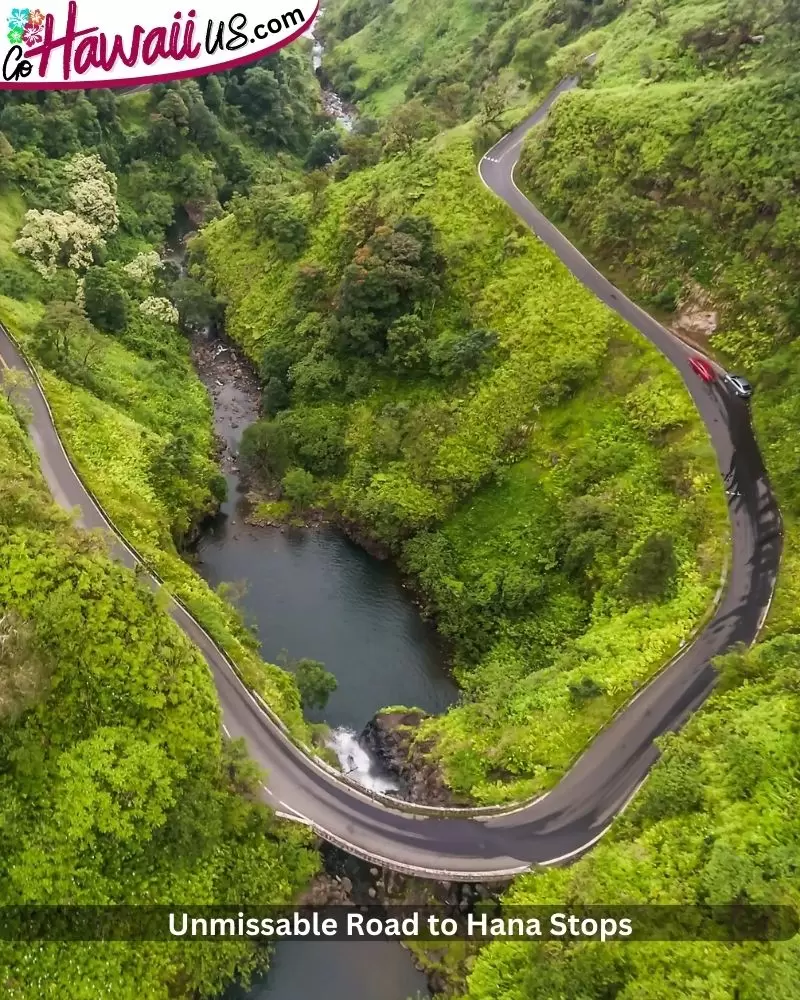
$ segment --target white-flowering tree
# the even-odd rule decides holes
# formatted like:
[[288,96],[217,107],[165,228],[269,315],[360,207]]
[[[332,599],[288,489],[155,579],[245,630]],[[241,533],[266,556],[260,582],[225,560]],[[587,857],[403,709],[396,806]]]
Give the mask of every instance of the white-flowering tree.
[[34,267],[44,277],[51,277],[58,266],[67,266],[76,271],[83,271],[92,264],[92,249],[104,246],[100,227],[86,218],[71,211],[57,213],[50,210],[41,211],[33,209],[28,211],[19,237],[13,245],[19,253],[30,257]]
[[105,165],[99,155],[94,153],[90,154],[78,153],[72,157],[66,165],[65,171],[68,179],[74,182],[91,179],[103,181],[116,197],[117,190],[117,178]]
[[124,266],[123,271],[134,280],[149,285],[153,280],[157,271],[161,270],[164,265],[158,253],[154,250],[139,253],[134,259]]
[[19,253],[30,257],[35,268],[45,277],[51,277],[58,266],[66,266],[77,272],[82,272],[93,263],[93,249],[104,246],[103,236],[114,232],[118,228],[117,179],[96,154],[77,154],[66,165],[66,175],[70,183],[69,197],[75,209],[59,213],[49,210],[31,210],[27,212],[22,230],[14,246]]
[[177,325],[179,319],[179,315],[178,311],[168,299],[161,297],[150,296],[140,303],[139,308],[142,314],[149,318],[168,324]]
[[103,234],[113,233],[118,228],[117,185],[116,176],[106,168],[99,156],[78,154],[67,164],[66,173],[71,185],[69,193],[70,199],[78,215],[96,225]]

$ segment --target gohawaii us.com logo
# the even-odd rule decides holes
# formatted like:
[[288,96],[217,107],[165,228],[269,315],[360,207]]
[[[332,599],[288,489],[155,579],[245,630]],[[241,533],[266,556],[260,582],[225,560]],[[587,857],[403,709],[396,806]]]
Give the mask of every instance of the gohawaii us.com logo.
[[288,44],[309,29],[318,10],[318,1],[294,6],[290,0],[240,0],[233,14],[226,0],[200,0],[183,11],[167,0],[143,0],[135,4],[110,3],[106,0],[58,0],[57,5],[48,0],[48,9],[13,7],[7,15],[6,42],[0,44],[1,88],[12,89],[52,89],[130,86],[205,74],[255,60]]

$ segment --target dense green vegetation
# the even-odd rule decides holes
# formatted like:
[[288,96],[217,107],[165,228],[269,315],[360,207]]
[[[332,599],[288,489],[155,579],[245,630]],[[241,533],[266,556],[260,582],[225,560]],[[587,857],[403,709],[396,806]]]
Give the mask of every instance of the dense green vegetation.
[[[730,902],[799,906],[800,898],[796,859],[800,844],[798,837],[798,638],[792,633],[774,635],[749,653],[724,657],[720,691],[682,734],[664,740],[664,756],[632,806],[607,839],[575,866],[518,878],[506,901],[520,904],[726,904]],[[550,1000],[554,997],[578,996],[593,1000],[640,997],[756,1000],[761,997],[789,1000],[796,995],[800,937],[770,944],[711,945],[703,942],[613,943],[494,943],[476,958],[463,995],[466,1000]]]
[[[440,122],[450,123],[480,111],[476,88],[494,73],[512,102],[514,73],[539,91],[568,69],[575,54],[598,50],[597,62],[580,89],[562,98],[524,146],[521,185],[589,254],[646,305],[697,338],[717,326],[709,347],[755,380],[754,420],[786,522],[784,565],[766,636],[753,650],[724,657],[719,691],[682,734],[664,740],[664,757],[628,812],[602,843],[574,867],[518,878],[506,900],[528,904],[798,902],[797,855],[797,556],[798,468],[792,441],[798,427],[798,202],[796,153],[800,118],[796,71],[798,12],[794,3],[679,3],[505,5],[505,20],[482,4],[366,4],[343,0],[328,19],[333,79],[377,111],[420,96]],[[729,946],[683,943],[642,945],[494,943],[480,951],[455,945],[427,957],[451,978],[453,995],[469,1000],[579,996],[588,1000],[675,996],[746,1000],[796,995],[797,938],[787,943]],[[470,550],[476,578],[497,558],[479,539],[503,508],[478,499],[470,512],[459,510],[437,534]],[[432,571],[415,566],[435,593],[465,589],[448,556]],[[441,104],[457,95],[458,81],[469,81],[473,93],[448,121]],[[553,502],[531,508],[528,497],[516,492],[516,510],[546,519]],[[473,712],[468,732],[479,741],[486,725],[479,693]],[[507,692],[508,663],[500,657],[488,683]],[[665,565],[669,555],[653,540],[641,565]],[[554,513],[583,551],[582,535],[561,510]],[[506,29],[513,40],[499,62],[487,68]],[[533,677],[537,698],[546,692],[547,673]],[[522,548],[512,520],[504,543]],[[509,474],[509,492],[522,477],[522,462]],[[549,448],[562,465],[563,437]],[[487,37],[465,58],[470,36]],[[588,684],[573,687],[574,696],[595,691]],[[486,627],[470,605],[480,636]],[[547,733],[536,734],[538,748],[546,746]],[[510,32],[529,16],[528,30]]]
[[423,100],[445,126],[472,115],[502,95],[504,102],[525,103],[525,89],[538,87],[576,65],[578,51],[585,55],[592,50],[579,45],[574,50],[569,47],[586,33],[609,23],[624,8],[620,0],[593,3],[582,0],[448,0],[432,5],[419,0],[341,0],[327,4],[320,32],[329,47],[324,67],[339,92],[375,113],[383,114],[407,100]]
[[[0,313],[37,359],[62,433],[84,476],[122,528],[297,732],[305,732],[300,707],[323,704],[334,682],[313,660],[295,664],[296,678],[261,662],[236,613],[178,558],[179,545],[222,492],[212,461],[208,400],[192,375],[180,331],[218,314],[264,375],[263,418],[246,434],[241,454],[267,489],[255,515],[269,519],[321,506],[400,560],[450,644],[462,702],[420,729],[456,794],[483,802],[510,800],[551,786],[587,741],[703,620],[718,584],[728,524],[708,440],[674,371],[637,335],[587,294],[478,182],[474,154],[498,134],[507,107],[522,106],[596,50],[598,63],[525,146],[521,176],[530,195],[651,308],[667,313],[688,305],[720,313],[713,344],[756,376],[756,422],[787,521],[787,556],[766,642],[725,659],[721,690],[682,735],[665,740],[665,756],[629,812],[591,855],[571,868],[518,879],[510,896],[519,903],[798,901],[796,601],[797,425],[797,80],[790,70],[798,16],[795,0],[747,4],[493,0],[489,3],[340,0],[325,13],[326,65],[337,88],[372,114],[347,136],[317,119],[305,76],[292,53],[238,73],[115,100],[111,94],[0,98]],[[87,899],[225,899],[229,886],[250,885],[254,898],[287,898],[315,866],[302,835],[286,834],[248,794],[250,772],[233,747],[220,748],[210,682],[199,661],[146,593],[48,505],[19,427],[4,406],[0,426],[11,451],[0,538],[0,690],[5,894],[16,899],[77,890]],[[465,998],[791,997],[799,952],[795,942],[771,946],[491,944],[459,969]],[[212,989],[247,953],[216,951],[74,952],[87,980],[154,991]],[[150,256],[176,214],[204,227],[187,276],[153,266]],[[55,950],[6,951],[33,972],[16,990],[55,968]],[[75,621],[90,623],[86,677],[76,670]],[[121,651],[118,621],[138,631]]]
[[728,7],[723,17],[714,22],[710,6],[689,4],[666,8],[663,23],[644,32],[641,13],[632,12],[618,21],[614,38],[599,54],[596,86],[572,93],[558,102],[544,127],[533,132],[524,148],[520,174],[525,190],[649,307],[659,309],[692,334],[692,313],[714,314],[716,330],[709,345],[756,383],[754,416],[761,444],[785,514],[796,515],[800,496],[796,454],[786,444],[797,425],[800,376],[795,338],[800,326],[798,230],[799,206],[796,161],[800,99],[794,60],[797,44],[797,16],[792,4]]
[[[552,784],[593,733],[671,653],[703,616],[718,585],[727,522],[707,442],[679,380],[654,351],[581,288],[479,183],[469,138],[454,137],[350,173],[314,195],[301,180],[259,189],[205,229],[194,245],[195,268],[208,274],[216,293],[227,300],[226,328],[260,366],[265,380],[265,418],[247,432],[241,453],[267,482],[297,488],[300,469],[317,505],[325,503],[399,558],[418,583],[443,634],[450,640],[465,703],[426,725],[453,789],[485,802],[513,798]],[[295,220],[298,239],[291,249],[275,239],[270,220],[278,215]]]
[[[109,514],[172,591],[182,598],[299,737],[310,739],[292,674],[260,660],[257,643],[233,607],[199,578],[180,555],[200,519],[224,497],[225,483],[214,461],[210,400],[191,367],[186,331],[219,308],[205,290],[164,258],[168,228],[199,225],[265,175],[279,175],[304,154],[317,122],[316,93],[302,53],[296,51],[234,73],[120,98],[109,92],[0,96],[0,317],[34,359],[70,456]],[[9,903],[273,902],[291,899],[316,869],[319,860],[306,834],[279,823],[257,799],[258,775],[239,745],[221,745],[219,715],[209,670],[148,590],[108,559],[103,542],[79,532],[51,504],[22,426],[0,394],[0,856],[0,902]],[[0,981],[4,996],[159,997],[215,994],[238,971],[246,976],[258,959],[250,946],[235,944],[206,948],[144,944],[46,946],[5,944],[0,951]],[[328,675],[306,669],[306,697],[319,702]],[[19,406],[21,398],[9,374],[5,386]]]
[[[3,903],[71,904],[288,902],[316,869],[317,857],[301,828],[280,824],[257,799],[258,776],[238,745],[221,743],[218,707],[208,667],[147,589],[107,556],[104,542],[72,528],[67,516],[54,507],[38,470],[38,460],[6,399],[0,395],[0,802],[0,898]],[[208,946],[135,943],[63,945],[3,942],[0,946],[0,981],[4,997],[29,998],[67,996],[74,1000],[91,1000],[104,994],[124,998],[214,995],[239,968],[245,975],[256,959],[248,944],[233,942]]]
[[793,70],[797,41],[793,9],[756,4],[729,8],[721,19],[712,18],[710,7],[691,5],[665,8],[665,25],[652,33],[643,32],[640,11],[619,19],[615,41],[599,52],[596,87],[571,93],[557,103],[546,124],[526,142],[520,176],[533,197],[583,242],[595,257],[614,267],[647,303],[667,311],[692,305],[720,312],[713,345],[744,365],[755,366],[792,338],[800,323],[796,149],[800,135],[800,78]]
[[[798,902],[797,849],[796,455],[789,443],[796,430],[797,235],[795,5],[680,3],[391,4],[342,0],[325,13],[326,67],[337,89],[385,121],[366,121],[328,154],[336,161],[319,178],[269,195],[293,221],[297,239],[281,248],[258,211],[259,195],[210,227],[198,248],[198,263],[229,302],[228,327],[264,370],[264,419],[250,436],[251,458],[268,482],[301,468],[313,477],[314,495],[391,549],[414,576],[452,647],[464,703],[424,729],[454,789],[489,802],[545,786],[700,617],[713,589],[725,525],[706,442],[674,377],[649,350],[591,301],[476,183],[471,143],[483,149],[505,107],[528,100],[596,50],[598,63],[526,145],[522,176],[528,191],[601,263],[656,311],[717,310],[719,330],[711,344],[757,377],[756,423],[787,522],[786,557],[766,639],[752,651],[725,657],[719,693],[681,735],[665,740],[662,761],[628,813],[591,855],[573,867],[517,879],[510,903]],[[494,943],[477,954],[458,945],[435,952],[464,1000],[516,997],[714,997],[723,1000],[794,996],[797,941],[766,946]],[[474,116],[474,123],[425,144],[439,130]]]
[[2,185],[0,220],[0,317],[37,360],[53,411],[72,458],[116,524],[169,585],[179,595],[296,732],[307,738],[296,687],[286,672],[260,663],[256,642],[233,607],[208,588],[178,555],[200,519],[224,497],[225,484],[212,459],[211,404],[189,361],[188,342],[178,327],[199,324],[219,307],[200,285],[159,255],[170,227],[186,228],[222,212],[222,205],[265,177],[281,175],[310,141],[317,120],[316,95],[302,52],[290,52],[239,71],[119,98],[110,90],[27,96],[2,94],[0,124],[5,139],[0,166]]

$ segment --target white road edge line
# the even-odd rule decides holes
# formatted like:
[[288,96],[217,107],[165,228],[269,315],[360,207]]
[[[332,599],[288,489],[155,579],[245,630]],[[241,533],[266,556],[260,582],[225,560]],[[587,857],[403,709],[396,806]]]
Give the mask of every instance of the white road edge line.
[[760,633],[763,628],[769,613],[771,604],[771,598],[764,608],[759,618],[757,625],[757,632]]
[[605,826],[603,830],[582,846],[572,851],[553,859],[547,861],[539,862],[537,867],[547,867],[569,859],[586,851],[599,841],[611,829],[614,824],[624,813],[647,780],[648,775],[644,776],[634,789],[621,808],[612,818],[610,822]]
[[280,810],[275,810],[275,815],[284,820],[298,823],[314,830],[314,824],[310,821],[304,818],[287,813]]
[[[99,502],[85,485],[67,452],[58,430],[49,402],[35,368],[30,373],[38,390],[50,419],[57,440],[68,466],[79,485],[87,495],[101,518],[106,524],[110,535],[127,551],[136,565],[141,566],[159,588],[164,590],[173,603],[213,645],[221,656],[221,661],[250,699],[260,714],[289,745],[294,744],[281,724],[277,724],[256,699],[248,687],[242,680],[225,652],[213,639],[182,602],[172,594],[161,579],[147,567],[110,520]],[[527,864],[510,869],[480,873],[480,878],[502,877],[527,871],[534,867],[542,867],[558,863],[587,850],[603,836],[613,825],[613,820],[598,834],[581,847],[558,858],[543,862]],[[278,812],[283,817],[310,826],[323,836],[335,843],[341,844],[358,856],[365,856],[365,852],[342,840],[281,801],[282,805],[294,815]],[[478,174],[483,184],[493,195],[497,196],[483,176],[482,169],[485,160],[498,163],[513,149],[522,144],[527,136],[527,132],[511,146],[504,150],[497,159],[489,156],[508,136],[503,136],[484,156],[478,165]],[[477,822],[503,817],[527,808],[550,795],[550,790],[531,802],[520,803],[517,807],[493,815],[471,816],[472,820]],[[466,873],[446,871],[406,865],[405,869],[412,873],[425,873],[433,877],[464,877]],[[602,279],[608,279],[561,234],[569,246],[579,254],[590,268]],[[366,855],[389,868],[396,868],[403,863],[394,862],[376,855]],[[645,782],[646,776],[636,787],[617,815],[621,815]],[[773,591],[759,621],[759,631],[766,619],[774,593],[774,583]],[[616,292],[647,319],[653,319],[633,302],[621,293]],[[307,758],[317,771],[326,774],[318,761],[310,753]],[[377,802],[387,808],[392,809],[390,797],[380,797]],[[516,184],[512,170],[510,179],[513,187],[524,199],[529,200]],[[376,798],[365,789],[361,794],[364,799],[376,802]],[[402,808],[402,802],[398,801],[395,807],[396,812],[408,815]],[[676,342],[686,347],[683,341],[667,330]],[[351,783],[345,783],[351,791],[358,791]],[[9,334],[9,339],[16,348],[15,338]],[[23,361],[27,365],[25,355],[20,351]],[[263,785],[268,794],[274,794]],[[722,367],[710,360],[722,371]]]
[[314,823],[308,817],[301,813],[283,800],[278,800],[280,805],[300,820],[310,824]]

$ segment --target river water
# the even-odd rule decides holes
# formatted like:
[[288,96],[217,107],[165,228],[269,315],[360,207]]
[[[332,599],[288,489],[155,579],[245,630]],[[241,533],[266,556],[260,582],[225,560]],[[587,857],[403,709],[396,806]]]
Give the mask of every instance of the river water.
[[271,967],[266,977],[246,990],[234,987],[225,993],[225,1000],[403,1000],[428,998],[425,976],[414,967],[407,952],[396,942],[315,942],[287,941],[280,944],[271,960]]
[[[366,786],[390,792],[398,787],[358,742],[360,731],[378,709],[394,704],[440,712],[455,700],[458,691],[444,668],[444,659],[434,628],[422,621],[394,566],[373,558],[331,526],[297,529],[251,526],[246,521],[246,506],[237,455],[243,429],[258,418],[259,386],[234,346],[207,333],[194,338],[194,360],[214,402],[216,432],[224,446],[219,460],[228,484],[228,499],[198,544],[198,569],[211,585],[232,584],[238,587],[237,603],[258,633],[264,658],[275,661],[284,652],[291,658],[308,657],[322,661],[337,678],[338,686],[324,710],[311,717],[332,727],[330,743],[346,771]],[[426,978],[398,942],[282,942],[272,956],[269,973],[246,989],[231,985],[222,1000],[405,1000],[428,997]],[[323,107],[349,130],[355,115],[333,92],[323,91]],[[313,69],[321,66],[322,46],[314,39]]]
[[223,583],[237,585],[236,602],[259,635],[264,657],[274,662],[285,652],[293,660],[306,657],[322,661],[339,683],[324,710],[309,714],[313,721],[326,721],[334,730],[332,739],[342,756],[349,752],[364,760],[364,751],[352,746],[347,734],[359,733],[379,708],[398,704],[440,713],[456,698],[456,688],[444,668],[444,658],[435,630],[421,619],[393,564],[373,558],[334,528],[325,525],[304,529],[253,526],[246,522],[247,508],[237,460],[242,431],[258,418],[259,385],[235,347],[206,334],[194,338],[194,364],[213,397],[215,430],[225,447],[220,460],[228,485],[228,499],[198,544],[198,569],[213,587]]
[[[213,398],[215,429],[224,447],[219,460],[230,490],[228,499],[197,545],[198,570],[214,587],[222,583],[240,585],[237,603],[258,632],[264,657],[275,660],[284,649],[290,656],[319,658],[336,675],[339,686],[324,711],[315,714],[332,727],[331,744],[345,769],[365,786],[390,792],[398,787],[359,743],[357,736],[378,708],[398,703],[439,712],[455,699],[456,689],[447,673],[434,629],[422,621],[392,565],[372,558],[333,528],[289,529],[250,526],[245,520],[247,509],[237,459],[242,430],[258,417],[259,385],[234,347],[209,334],[197,334],[193,344],[195,366]],[[269,972],[246,990],[232,985],[221,1000],[401,1000],[428,997],[425,978],[398,942],[294,942],[283,942],[275,949]]]
[[376,561],[338,532],[327,528],[300,530],[250,527],[243,523],[243,513],[233,500],[226,507],[213,535],[205,540],[200,550],[202,573],[214,586],[223,581],[246,581],[246,590],[239,603],[248,618],[256,622],[264,656],[274,663],[284,649],[292,658],[307,657],[322,661],[337,678],[339,686],[331,696],[326,709],[308,714],[312,720],[360,731],[378,708],[388,705],[416,706],[439,712],[452,700],[452,689],[441,669],[441,656],[433,631],[421,621],[390,565]]

